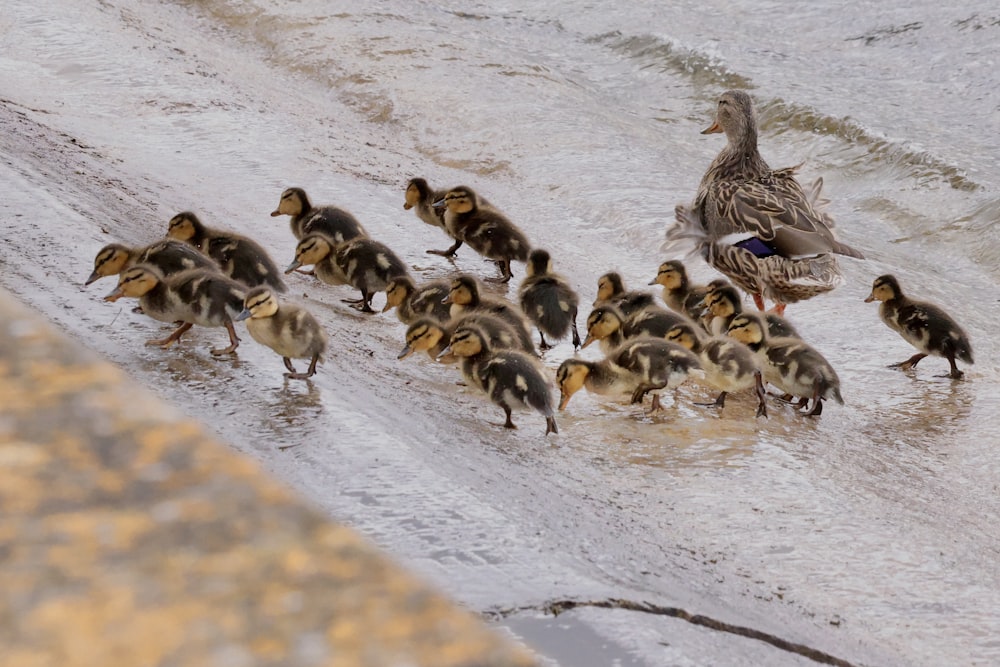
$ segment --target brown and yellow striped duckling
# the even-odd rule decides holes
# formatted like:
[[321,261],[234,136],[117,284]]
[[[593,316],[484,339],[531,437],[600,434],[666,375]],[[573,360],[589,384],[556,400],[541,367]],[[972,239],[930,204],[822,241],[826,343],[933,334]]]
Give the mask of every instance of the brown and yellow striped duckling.
[[690,282],[684,264],[678,260],[669,260],[659,265],[657,275],[648,285],[662,285],[662,297],[667,306],[676,312],[683,314],[696,321],[700,318],[704,307],[703,302],[709,288],[705,285],[694,285]]
[[582,347],[586,348],[596,340],[600,342],[601,349],[606,353],[619,347],[628,340],[644,336],[665,339],[667,332],[675,325],[689,321],[684,315],[654,305],[635,312],[630,316],[626,316],[621,309],[613,305],[604,305],[592,310],[587,320],[587,334]]
[[192,269],[166,277],[156,268],[147,264],[141,264],[128,269],[121,274],[117,287],[103,298],[111,303],[122,297],[138,298],[143,313],[159,321],[170,323],[181,321],[181,325],[165,339],[148,340],[146,344],[167,348],[180,339],[182,335],[194,325],[209,327],[226,327],[231,342],[228,348],[212,349],[211,353],[216,356],[234,353],[240,342],[233,325],[234,318],[242,311],[246,287],[214,270]]
[[771,383],[788,395],[800,398],[799,409],[807,408],[809,399],[813,401],[812,407],[804,413],[809,416],[821,414],[823,400],[834,400],[843,405],[838,376],[832,366],[819,352],[799,338],[770,336],[766,320],[758,313],[747,311],[735,316],[729,324],[728,335],[745,344],[754,352],[765,381]]
[[295,258],[285,272],[290,273],[301,266],[314,265],[316,276],[323,282],[336,285],[347,284],[361,291],[362,299],[342,300],[361,312],[374,313],[369,303],[376,292],[385,290],[390,280],[409,274],[406,265],[386,245],[368,238],[357,238],[338,245],[323,234],[313,233],[304,237],[297,245]]
[[462,373],[469,382],[484,391],[494,403],[504,410],[506,417],[504,427],[510,429],[517,428],[511,418],[512,408],[517,407],[530,408],[540,413],[546,420],[546,435],[559,432],[555,419],[550,385],[541,366],[534,357],[516,350],[499,350],[490,345],[488,337],[479,327],[471,324],[464,324],[454,329],[449,346],[440,353],[442,357],[452,354],[462,359]]
[[679,344],[697,354],[705,374],[705,381],[720,392],[713,403],[699,405],[724,408],[726,394],[754,387],[758,398],[757,417],[767,417],[766,403],[761,370],[753,353],[746,345],[732,338],[725,336],[708,337],[702,328],[693,322],[678,323],[667,332],[666,339]]
[[445,207],[445,222],[447,230],[456,240],[462,240],[482,256],[495,262],[501,274],[500,278],[489,280],[507,283],[512,277],[510,265],[511,260],[526,261],[530,250],[530,243],[522,231],[496,208],[485,205],[471,188],[460,186],[451,190],[441,199],[434,203],[435,208]]
[[[738,290],[731,285],[722,281],[713,281],[704,300],[708,321],[706,329],[714,335],[721,335],[726,333],[732,320],[744,311],[742,297]],[[795,329],[788,320],[772,312],[761,313],[768,325],[768,334],[772,337],[800,337]]]
[[443,302],[450,305],[450,313],[453,318],[470,311],[479,311],[498,316],[508,322],[517,332],[522,348],[534,354],[534,346],[527,321],[524,315],[517,306],[507,300],[482,294],[480,283],[475,277],[468,274],[460,274],[451,281],[450,290],[448,295]]
[[405,335],[406,345],[398,355],[398,359],[404,359],[415,352],[424,351],[434,359],[451,363],[452,359],[437,358],[439,354],[447,347],[456,328],[468,324],[478,327],[486,336],[492,349],[510,349],[533,353],[533,350],[524,350],[517,332],[508,322],[499,317],[480,311],[470,311],[446,322],[427,316],[418,317],[409,326]]
[[592,306],[597,307],[608,305],[616,306],[626,318],[641,310],[656,304],[653,294],[647,292],[627,290],[622,276],[616,272],[608,272],[599,277],[597,295]]
[[659,338],[641,337],[626,342],[601,361],[591,361],[578,358],[566,359],[557,370],[557,382],[562,396],[560,410],[565,408],[573,394],[585,387],[588,391],[603,395],[631,393],[631,403],[641,403],[647,393],[653,392],[651,414],[661,410],[660,392],[675,389],[690,377],[703,375],[698,358],[690,351],[679,345]]
[[84,284],[89,285],[101,278],[119,274],[137,264],[149,264],[155,266],[165,275],[169,275],[190,269],[198,268],[219,270],[219,266],[209,258],[188,244],[171,239],[165,239],[141,248],[131,248],[122,244],[114,243],[104,246],[97,254],[94,261],[94,269]]
[[169,222],[167,235],[174,239],[186,242],[198,249],[218,264],[224,274],[248,287],[266,285],[279,292],[286,292],[287,288],[276,265],[262,246],[250,238],[234,233],[210,228],[204,225],[193,212],[183,212],[174,216]]
[[573,346],[579,350],[581,343],[576,320],[579,301],[579,297],[564,277],[553,272],[550,254],[546,250],[536,249],[529,254],[525,278],[519,288],[519,297],[521,310],[538,329],[540,336],[540,349],[544,350],[553,347],[545,341],[545,333],[555,340],[562,339],[571,331]]
[[404,211],[413,209],[419,219],[428,224],[441,230],[450,236],[454,241],[453,245],[444,250],[427,250],[426,253],[449,257],[453,257],[464,242],[453,235],[445,223],[445,207],[434,208],[433,204],[446,196],[447,191],[433,190],[425,179],[417,177],[410,180],[405,191]]
[[[244,308],[233,321],[247,320],[247,328],[254,340],[270,348],[280,355],[288,372],[283,376],[290,379],[306,379],[315,374],[317,364],[327,351],[328,339],[327,333],[314,316],[306,309],[291,303],[281,303],[269,287],[263,286],[250,289],[244,300]],[[293,358],[310,359],[308,370],[303,373],[297,372],[292,363]]]
[[950,378],[959,379],[965,374],[957,367],[956,358],[973,365],[972,347],[967,334],[943,309],[929,302],[913,300],[904,294],[896,278],[889,274],[878,277],[874,282],[872,290],[864,302],[880,301],[879,312],[882,321],[920,351],[908,359],[892,366],[907,370],[916,367],[919,361],[930,355],[942,357],[950,362]]
[[354,215],[344,209],[330,205],[317,207],[312,205],[304,189],[296,187],[291,187],[284,190],[280,197],[278,207],[270,214],[273,218],[285,214],[291,217],[290,228],[297,241],[311,233],[321,233],[340,243],[357,238],[368,237],[367,232]]
[[450,319],[450,305],[443,302],[448,295],[451,284],[449,280],[434,280],[416,285],[409,276],[399,276],[390,280],[385,287],[386,301],[382,313],[395,308],[397,316],[402,323],[410,324],[420,316],[431,316],[443,322]]

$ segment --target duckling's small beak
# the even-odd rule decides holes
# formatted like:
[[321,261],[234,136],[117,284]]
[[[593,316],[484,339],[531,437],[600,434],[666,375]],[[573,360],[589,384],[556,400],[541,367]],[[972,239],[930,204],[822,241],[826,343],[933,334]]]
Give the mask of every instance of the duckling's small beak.
[[874,301],[875,299],[874,291],[872,291],[868,297],[864,300],[865,303],[869,303]]
[[413,353],[413,349],[410,345],[406,345],[400,352],[397,356],[397,360],[402,360],[408,357]]
[[648,283],[646,283],[650,286],[658,284],[656,278],[655,278]]
[[102,298],[106,301],[114,302],[124,296],[124,295],[119,285],[117,287]]
[[272,217],[277,217],[281,215],[280,211],[277,209],[270,213],[271,218]]
[[101,278],[96,269],[90,274],[90,275],[86,281],[85,280],[84,286],[88,286],[100,278]]
[[589,345],[596,340],[593,335],[592,335],[588,333],[580,349],[584,349],[585,348]]
[[302,265],[300,261],[296,259],[288,266],[284,272],[285,274],[289,274],[298,268]]
[[436,361],[442,361],[446,357],[452,354],[452,350],[450,344],[436,356]]
[[403,206],[404,210],[410,210],[412,207],[412,205],[407,202],[404,202]]
[[387,312],[393,308],[394,306],[388,302],[387,301],[383,309],[379,312],[383,313]]
[[701,132],[701,134],[721,133],[725,131],[717,121],[712,124],[712,125]]
[[453,301],[450,294],[449,294],[442,299],[441,303],[444,304],[451,304],[454,302]]
[[233,321],[237,322],[245,320],[251,317],[251,312],[248,308],[244,308],[242,311],[233,318]]
[[435,208],[441,208],[445,206],[445,199],[440,199],[440,200],[433,202],[431,206]]

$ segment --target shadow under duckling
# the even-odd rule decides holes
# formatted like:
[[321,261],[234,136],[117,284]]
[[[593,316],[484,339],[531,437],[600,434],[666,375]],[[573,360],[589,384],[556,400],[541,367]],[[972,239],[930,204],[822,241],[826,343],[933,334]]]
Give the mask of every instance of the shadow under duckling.
[[131,248],[122,244],[114,243],[105,246],[95,255],[94,268],[84,285],[88,286],[101,278],[120,274],[127,269],[138,264],[149,264],[156,267],[166,276],[186,270],[199,268],[203,269],[216,270],[220,268],[213,260],[186,243],[171,239],[165,239],[141,248]]
[[910,299],[903,292],[896,278],[892,275],[886,274],[875,279],[872,290],[865,302],[880,301],[879,312],[882,321],[901,336],[904,340],[920,351],[908,359],[889,366],[906,370],[916,367],[919,361],[930,355],[942,357],[948,360],[950,367],[949,378],[960,379],[965,374],[957,367],[956,358],[970,365],[974,363],[971,344],[965,331],[943,309],[929,302]]
[[640,404],[647,393],[653,393],[650,415],[661,410],[660,392],[677,388],[690,377],[703,375],[698,357],[680,345],[658,338],[642,337],[627,342],[612,352],[603,360],[595,361],[573,358],[565,360],[557,371],[557,381],[561,394],[560,410],[565,409],[572,395],[584,387],[590,392],[603,395],[631,393],[631,403]]
[[277,208],[271,213],[271,217],[286,215],[291,216],[290,227],[293,235],[298,241],[310,233],[321,233],[339,243],[358,238],[364,238],[370,236],[353,214],[341,208],[330,205],[317,207],[312,205],[304,189],[292,186],[282,191]]
[[646,308],[656,305],[655,298],[651,293],[626,289],[624,280],[618,272],[608,272],[599,277],[597,283],[597,294],[592,307],[600,307],[606,305],[612,305],[618,308],[622,313],[626,317]]
[[450,314],[452,319],[470,311],[479,311],[498,316],[508,322],[517,332],[522,348],[536,356],[528,324],[524,315],[516,305],[504,299],[483,295],[479,281],[475,277],[468,274],[460,274],[451,281],[449,293],[442,303],[450,304]]
[[441,356],[453,355],[462,358],[462,372],[466,379],[486,393],[493,403],[501,407],[506,415],[505,428],[516,429],[511,417],[513,408],[519,406],[535,410],[546,418],[545,435],[558,432],[558,427],[555,419],[550,385],[541,366],[536,359],[522,352],[511,350],[496,350],[490,344],[487,337],[478,326],[463,324],[455,329],[448,347],[442,351]]
[[431,316],[443,322],[450,318],[450,305],[443,302],[450,290],[450,280],[433,280],[416,285],[409,276],[399,276],[390,280],[385,287],[386,301],[383,313],[395,308],[398,319],[405,324],[410,324],[416,319],[422,316]]
[[521,310],[540,332],[540,350],[546,350],[552,347],[544,338],[547,333],[551,339],[558,340],[564,338],[571,330],[574,349],[580,349],[581,342],[577,326],[577,317],[579,298],[566,279],[552,271],[551,255],[546,250],[534,249],[528,256],[526,275],[519,288],[519,298]]
[[449,191],[444,197],[433,204],[435,208],[445,207],[445,221],[447,232],[457,240],[462,240],[482,256],[495,262],[501,274],[499,278],[489,281],[507,283],[513,276],[510,266],[511,260],[526,261],[530,250],[530,244],[526,236],[518,227],[496,208],[485,205],[471,188],[460,186]]
[[[290,379],[308,379],[315,374],[317,363],[323,359],[328,347],[328,337],[326,331],[310,311],[293,303],[281,303],[269,287],[262,286],[251,289],[245,296],[243,310],[235,316],[234,321],[246,321],[247,329],[255,341],[270,348],[282,357],[284,365],[288,371],[283,377]],[[311,360],[305,373],[296,371],[292,363],[293,358]]]
[[145,345],[165,348],[169,347],[194,325],[209,327],[225,327],[229,335],[230,347],[210,350],[212,354],[218,356],[234,353],[240,342],[233,324],[234,319],[243,309],[246,287],[214,270],[193,269],[166,277],[155,267],[144,263],[126,270],[120,277],[117,287],[103,298],[112,303],[122,297],[138,298],[144,314],[162,322],[173,323],[180,321],[184,322],[165,339],[148,340]]
[[684,315],[653,305],[637,311],[627,317],[618,307],[608,304],[593,309],[587,319],[587,335],[582,346],[586,348],[596,340],[605,353],[609,353],[629,340],[643,336],[665,339],[667,332],[676,325],[690,321]]
[[821,415],[824,400],[835,400],[843,406],[839,378],[830,363],[814,348],[799,338],[785,337],[773,337],[769,334],[767,322],[760,313],[744,312],[731,319],[728,331],[729,336],[745,344],[755,355],[765,381],[771,383],[787,395],[800,398],[798,405],[800,410],[807,408],[809,399],[813,401],[811,408],[804,413],[808,416]]
[[230,232],[210,228],[204,225],[193,212],[181,212],[169,220],[167,236],[187,243],[200,250],[217,263],[224,274],[248,287],[266,285],[281,293],[287,292],[287,287],[282,279],[281,273],[265,249],[257,242],[245,236]]
[[746,345],[734,339],[723,336],[708,337],[703,330],[693,322],[675,324],[666,334],[666,340],[677,343],[690,350],[698,356],[705,374],[705,382],[721,392],[713,403],[695,403],[701,406],[723,409],[727,394],[753,387],[758,398],[756,417],[767,417],[767,410],[761,370],[753,353]]
[[667,306],[676,312],[683,314],[695,321],[699,320],[704,307],[703,302],[709,290],[708,285],[697,285],[691,284],[684,264],[678,260],[669,260],[660,265],[656,276],[648,285],[662,285],[662,297]]
[[[736,316],[744,312],[742,296],[734,286],[724,281],[719,280],[712,283],[705,297],[704,302],[707,313],[706,329],[713,335],[723,335],[728,331],[730,324]],[[787,337],[800,338],[799,334],[791,323],[783,317],[773,312],[761,312],[767,324],[769,337]]]
[[397,357],[403,360],[415,352],[425,351],[434,360],[450,364],[455,359],[438,356],[449,345],[453,332],[459,327],[467,324],[478,327],[485,336],[492,349],[510,349],[525,352],[521,344],[517,331],[507,322],[499,317],[478,311],[470,311],[446,322],[427,316],[419,317],[410,324],[405,335],[406,344]]
[[297,245],[294,259],[285,272],[290,273],[301,266],[314,265],[315,275],[324,283],[335,285],[347,284],[361,291],[361,299],[347,299],[341,300],[361,312],[372,313],[371,300],[376,292],[383,291],[392,279],[408,275],[408,269],[399,257],[386,245],[368,238],[358,238],[338,244],[323,234],[313,233],[304,237]]

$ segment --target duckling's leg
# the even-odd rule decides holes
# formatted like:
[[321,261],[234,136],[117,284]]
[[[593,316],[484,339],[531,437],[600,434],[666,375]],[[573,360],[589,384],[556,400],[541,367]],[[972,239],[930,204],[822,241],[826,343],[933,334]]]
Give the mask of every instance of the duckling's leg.
[[454,256],[463,243],[462,241],[456,239],[454,244],[446,250],[427,250],[426,253],[438,255],[450,258]]
[[919,362],[928,355],[924,353],[917,353],[905,361],[890,365],[889,368],[898,368],[905,371],[916,367]]
[[651,409],[649,413],[651,415],[658,413],[662,410],[662,406],[659,393],[654,393],[651,403]]
[[548,343],[547,342],[544,337],[544,333],[539,329],[540,339],[539,349],[544,351],[552,348],[553,346]]
[[287,368],[292,372],[289,373],[285,373],[283,377],[290,379],[307,379],[314,375],[319,356],[318,354],[313,356],[307,371],[303,373],[296,372],[289,358],[285,357],[283,359]]
[[577,323],[577,309],[573,308],[570,314],[571,318],[572,342],[575,350],[579,350],[581,347],[581,340],[578,332]]
[[285,365],[286,369],[292,373],[295,373],[296,371],[289,357],[282,357],[284,365]]
[[951,371],[949,375],[952,379],[961,379],[964,375],[963,371],[959,370],[956,363],[954,354],[948,354],[947,357],[951,367]]
[[238,346],[239,346],[240,340],[237,335],[233,324],[230,320],[225,326],[229,334],[230,342],[230,346],[222,349],[212,349],[211,354],[218,356],[234,353]]
[[369,293],[366,288],[361,288],[362,298],[357,300],[352,300],[344,299],[343,302],[352,305],[350,306],[361,312],[372,313],[376,312],[371,307],[370,302],[374,295],[373,293]]
[[512,421],[511,414],[512,416],[512,409],[505,404],[500,405],[504,409],[506,416],[506,420],[503,428],[512,429],[517,429],[517,427]]
[[818,382],[815,386],[813,396],[813,405],[811,409],[805,413],[808,416],[819,416],[822,412],[822,398],[820,397],[819,386]]
[[645,385],[641,385],[635,389],[632,394],[631,399],[632,404],[640,403],[643,401],[645,394],[652,388]]
[[490,282],[506,283],[509,282],[512,277],[512,273],[510,267],[510,260],[497,260],[495,263],[502,275],[498,278],[487,278],[486,280]]
[[707,403],[696,402],[695,405],[703,407],[709,407],[722,409],[725,403],[725,399],[728,392],[722,391],[718,396],[715,401]]
[[757,371],[755,373],[755,390],[758,397],[758,406],[756,414],[756,417],[767,417],[766,400],[765,402],[766,394],[763,384],[761,372]]
[[194,325],[192,323],[184,322],[165,339],[154,339],[146,341],[145,345],[150,346],[158,346],[165,349],[181,338],[182,335]]

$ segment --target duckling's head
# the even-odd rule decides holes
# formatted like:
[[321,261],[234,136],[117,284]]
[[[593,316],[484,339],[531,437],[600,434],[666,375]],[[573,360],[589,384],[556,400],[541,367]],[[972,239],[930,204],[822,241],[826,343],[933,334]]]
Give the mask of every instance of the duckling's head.
[[728,330],[728,335],[732,338],[738,341],[751,346],[758,345],[766,341],[768,330],[766,320],[760,315],[754,312],[746,311],[736,316],[730,323]]
[[890,301],[903,296],[902,291],[896,278],[892,275],[886,274],[875,279],[871,293],[865,300],[866,304],[876,300],[881,301]]
[[702,134],[717,133],[725,132],[729,140],[740,139],[752,136],[756,143],[756,115],[752,99],[747,93],[742,91],[731,90],[723,93],[718,102],[715,120],[711,126],[702,131]]
[[612,306],[603,306],[594,309],[587,318],[587,329],[588,333],[584,342],[580,348],[583,349],[596,340],[601,340],[610,336],[620,329],[624,318],[620,311],[616,308]]
[[476,326],[464,324],[455,329],[451,337],[450,344],[436,357],[440,360],[450,354],[459,357],[470,357],[489,351],[488,339],[484,332]]
[[690,350],[695,350],[700,339],[700,336],[695,326],[685,322],[681,322],[676,324],[665,333],[665,340],[677,343]]
[[141,297],[154,288],[157,284],[163,280],[163,275],[155,268],[149,265],[141,264],[127,270],[120,275],[118,284],[114,290],[105,296],[104,300],[113,302],[122,297],[128,297],[137,298]]
[[401,360],[407,358],[415,352],[431,350],[438,345],[445,336],[445,332],[441,324],[431,318],[419,318],[410,325],[405,334],[406,343],[397,358]]
[[168,224],[168,229],[167,236],[182,241],[190,242],[193,239],[202,235],[204,231],[204,226],[194,213],[190,212],[181,212],[171,218]]
[[269,288],[265,286],[260,286],[252,289],[247,293],[244,302],[244,309],[234,318],[234,321],[241,321],[249,318],[258,319],[272,317],[278,312],[279,304],[277,299]]
[[478,208],[478,199],[476,193],[470,188],[464,186],[460,186],[451,190],[440,200],[434,202],[432,206],[439,208],[443,206],[453,213],[461,214],[470,212]]
[[305,191],[301,188],[295,187],[291,187],[284,190],[280,197],[278,206],[270,215],[273,217],[284,215],[295,217],[310,209],[311,205]]
[[131,255],[131,251],[125,246],[117,243],[104,246],[97,254],[94,261],[94,269],[86,281],[85,286],[94,282],[100,278],[119,274],[125,267]]
[[544,275],[552,272],[552,261],[549,252],[543,249],[535,249],[529,253],[526,269],[526,276]]
[[708,310],[713,316],[723,318],[728,317],[741,310],[741,298],[739,293],[736,288],[728,284],[724,284],[708,292],[704,300],[705,305]]
[[473,305],[479,301],[479,284],[477,279],[473,276],[466,274],[462,274],[452,280],[449,293],[442,301],[446,304],[455,304],[465,306]]
[[386,295],[386,302],[382,312],[386,312],[401,305],[415,290],[415,283],[407,276],[397,276],[388,282],[385,289]]
[[412,178],[408,183],[405,193],[404,210],[409,210],[420,203],[431,191],[429,185],[425,179],[421,178]]
[[597,298],[595,303],[611,299],[625,293],[625,286],[622,276],[616,272],[610,272],[601,276],[598,280]]
[[686,287],[688,281],[686,271],[684,266],[679,260],[671,260],[660,264],[657,275],[648,285],[658,284],[670,290],[679,289]]
[[591,372],[592,363],[576,358],[565,359],[558,368],[556,378],[561,396],[559,407],[560,411],[565,409],[572,395],[584,387],[587,378]]
[[332,246],[329,240],[321,234],[311,234],[302,238],[296,246],[295,257],[293,261],[286,270],[285,273],[290,273],[301,266],[306,266],[313,265],[320,262],[328,256],[332,250]]

